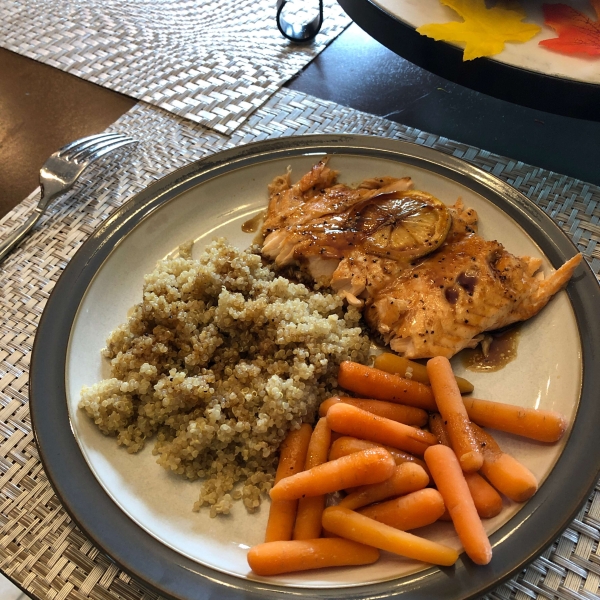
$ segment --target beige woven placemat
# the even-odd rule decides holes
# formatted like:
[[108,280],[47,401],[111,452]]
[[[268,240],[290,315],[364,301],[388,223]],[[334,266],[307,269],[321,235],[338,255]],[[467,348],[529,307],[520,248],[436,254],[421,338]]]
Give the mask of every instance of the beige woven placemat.
[[[334,0],[324,0],[324,20],[322,30],[310,44],[294,44],[285,39],[277,29],[275,0],[206,0],[199,2],[184,0],[42,0],[0,0],[0,45],[6,48],[116,91],[129,95],[224,133],[230,133],[238,127],[286,81],[298,72],[349,24],[350,20]],[[319,0],[294,0],[286,8],[298,14],[316,15]]]
[[[513,184],[549,213],[577,243],[597,275],[600,269],[599,187],[534,167],[292,91],[280,90],[230,138],[146,104],[139,104],[117,122],[110,130],[127,132],[142,141],[139,147],[118,161],[111,160],[92,166],[73,190],[53,208],[35,233],[0,266],[0,569],[35,599],[151,600],[158,597],[141,583],[125,574],[91,544],[65,513],[45,476],[33,441],[28,406],[28,367],[36,327],[46,301],[62,269],[92,231],[118,207],[146,185],[179,166],[225,148],[270,137],[311,133],[357,133],[384,136],[416,142],[468,160]],[[508,599],[592,600],[599,597],[600,571],[600,491],[597,487],[575,520],[547,551],[516,577],[495,589],[487,598]],[[37,200],[34,193],[0,221],[0,237],[23,221]]]

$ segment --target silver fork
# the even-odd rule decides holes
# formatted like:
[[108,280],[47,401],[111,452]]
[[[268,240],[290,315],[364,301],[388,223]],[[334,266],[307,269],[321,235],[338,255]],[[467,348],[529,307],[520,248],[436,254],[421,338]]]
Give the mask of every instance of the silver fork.
[[41,197],[31,216],[4,241],[0,245],[0,262],[15,248],[19,245],[33,228],[44,213],[52,201],[70,189],[84,170],[93,162],[101,157],[122,147],[136,143],[132,138],[121,134],[110,133],[94,135],[77,140],[65,146],[50,156],[40,170],[40,179]]

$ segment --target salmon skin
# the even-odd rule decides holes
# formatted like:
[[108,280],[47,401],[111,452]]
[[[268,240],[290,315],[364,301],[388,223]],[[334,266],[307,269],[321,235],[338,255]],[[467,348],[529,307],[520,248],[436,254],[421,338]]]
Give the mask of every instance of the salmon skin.
[[[292,185],[290,172],[275,179],[269,186],[270,201],[263,229],[263,255],[280,266],[299,264],[319,284],[331,287],[351,304],[363,308],[366,322],[394,351],[409,358],[450,357],[466,347],[475,347],[485,333],[527,319],[538,313],[569,280],[583,257],[579,253],[545,279],[541,271],[542,259],[510,254],[499,241],[485,241],[477,232],[477,213],[459,200],[452,206],[446,206],[425,192],[414,190],[411,178],[384,177],[368,179],[353,187],[337,183],[337,171],[331,170],[325,157],[296,183]],[[423,224],[436,228],[436,235],[423,234]]]

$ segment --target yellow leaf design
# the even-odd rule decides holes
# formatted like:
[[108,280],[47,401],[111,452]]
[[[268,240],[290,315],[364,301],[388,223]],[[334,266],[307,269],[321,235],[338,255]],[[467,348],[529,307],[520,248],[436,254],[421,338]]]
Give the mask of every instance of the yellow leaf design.
[[464,61],[471,60],[479,57],[495,55],[503,50],[506,42],[524,42],[532,38],[542,29],[538,25],[521,22],[527,15],[520,9],[509,9],[498,6],[488,9],[485,4],[485,0],[439,0],[442,4],[451,8],[463,18],[464,22],[452,22],[440,24],[428,24],[415,29],[419,33],[439,41],[455,42],[465,44],[463,56]]

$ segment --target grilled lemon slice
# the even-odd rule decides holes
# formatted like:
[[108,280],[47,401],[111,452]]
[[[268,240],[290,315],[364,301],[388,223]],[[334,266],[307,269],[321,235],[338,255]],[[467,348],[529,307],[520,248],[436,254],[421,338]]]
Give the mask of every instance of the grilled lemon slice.
[[452,224],[452,218],[449,210],[440,200],[425,192],[413,190],[388,194],[382,194],[372,198],[359,208],[355,215],[354,226],[355,230],[359,229],[365,235],[364,249],[371,254],[396,259],[414,259],[425,255],[435,250],[444,242]]

